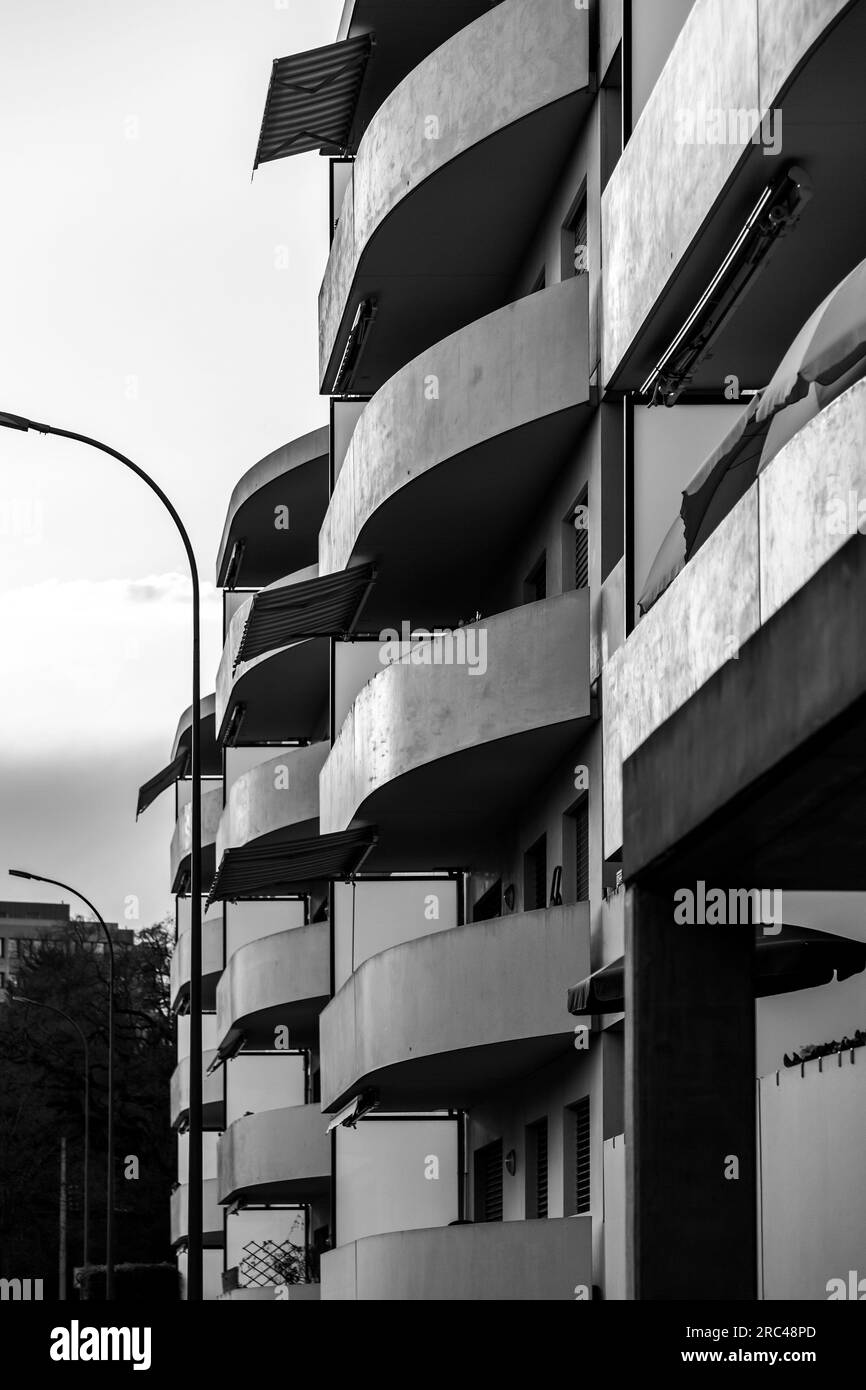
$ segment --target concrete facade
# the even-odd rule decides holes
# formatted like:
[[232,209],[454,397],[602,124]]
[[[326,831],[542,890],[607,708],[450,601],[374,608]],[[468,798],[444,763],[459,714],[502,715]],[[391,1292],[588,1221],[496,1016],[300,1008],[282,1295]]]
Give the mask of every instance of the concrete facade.
[[[858,715],[866,686],[851,630],[863,568],[853,530],[829,519],[866,495],[866,381],[858,381],[791,435],[766,468],[708,504],[701,540],[645,615],[637,601],[683,489],[732,424],[839,276],[866,257],[860,194],[850,174],[864,108],[854,54],[866,29],[866,0],[658,0],[650,46],[646,16],[617,0],[516,0],[429,16],[420,27],[376,0],[348,0],[339,39],[377,28],[377,54],[361,84],[345,158],[331,161],[331,242],[319,302],[318,362],[332,427],[286,444],[244,475],[230,499],[217,565],[225,595],[224,644],[211,715],[222,778],[207,825],[217,869],[229,849],[257,851],[249,883],[219,891],[207,917],[207,1128],[216,1136],[225,1300],[283,1298],[279,1261],[256,1288],[250,1251],[303,1252],[302,1298],[350,1301],[820,1298],[828,1269],[856,1266],[843,1206],[863,1199],[850,1145],[837,1142],[859,1087],[855,1060],[757,1079],[754,939],[674,923],[672,888],[709,876],[782,869],[804,891],[859,891]],[[756,202],[798,160],[816,195],[759,264],[670,409],[642,414],[641,382],[697,304],[695,338],[708,322],[711,280]],[[322,635],[233,666],[255,590],[329,579],[360,563],[375,573],[350,628],[341,612]],[[616,1010],[572,1016],[567,990],[601,969],[622,974]],[[184,984],[188,948],[180,929],[171,990],[180,1014],[171,1119],[184,1124]],[[272,504],[284,495],[300,510],[304,560],[273,543]],[[769,153],[750,138],[776,104],[784,106],[784,141]],[[292,491],[311,464],[328,475],[328,497]],[[715,114],[736,121],[738,138],[705,138]],[[719,1155],[741,1160],[740,1182],[727,1182]],[[833,1020],[836,983],[823,981],[824,1017]],[[810,779],[798,787],[793,764],[802,751]]]

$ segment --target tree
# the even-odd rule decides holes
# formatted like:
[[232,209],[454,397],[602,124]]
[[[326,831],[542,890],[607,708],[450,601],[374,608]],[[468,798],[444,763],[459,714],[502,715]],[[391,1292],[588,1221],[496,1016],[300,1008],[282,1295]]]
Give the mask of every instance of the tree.
[[[16,1003],[0,1009],[0,1277],[40,1278],[52,1289],[58,1254],[59,1138],[66,1136],[69,1182],[69,1269],[82,1260],[83,1054],[79,1037],[63,1019],[44,1010]],[[168,1195],[176,1167],[175,1145],[168,1125],[169,1083],[174,1064],[169,976],[171,932],[167,921],[137,933],[133,946],[116,944],[115,1169],[116,1247],[118,1260],[150,1262],[170,1258]],[[79,1024],[89,1041],[91,1066],[91,1258],[104,1257],[107,1090],[107,1013],[108,961],[89,925],[75,922],[66,937],[39,940],[17,975],[16,992],[63,1010]]]

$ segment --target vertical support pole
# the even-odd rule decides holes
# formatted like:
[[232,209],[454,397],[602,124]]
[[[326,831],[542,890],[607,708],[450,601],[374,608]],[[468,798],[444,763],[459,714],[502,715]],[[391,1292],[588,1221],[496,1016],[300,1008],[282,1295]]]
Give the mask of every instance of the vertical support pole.
[[66,1137],[62,1136],[60,1140],[60,1178],[59,1201],[59,1276],[58,1297],[59,1301],[66,1301],[67,1293],[67,1233],[68,1229],[67,1208],[67,1158]]
[[674,894],[631,885],[626,895],[626,1183],[628,1298],[638,1300],[756,1300],[757,1279],[754,984],[753,980],[754,927],[682,925],[674,921]]

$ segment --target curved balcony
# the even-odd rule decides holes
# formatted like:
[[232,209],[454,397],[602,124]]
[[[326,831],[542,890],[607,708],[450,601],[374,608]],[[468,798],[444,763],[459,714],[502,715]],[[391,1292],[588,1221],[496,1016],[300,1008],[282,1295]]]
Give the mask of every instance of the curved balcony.
[[[866,187],[851,174],[860,164],[861,131],[866,113],[860,58],[866,44],[866,11],[843,0],[696,0],[602,197],[603,324],[602,375],[605,386],[626,390],[640,388],[690,315],[743,228],[762,191],[794,164],[804,168],[815,191],[796,226],[777,243],[745,298],[712,343],[712,351],[690,380],[690,388],[722,399],[727,377],[736,375],[742,387],[763,387],[802,322],[838,281],[866,255]],[[776,113],[760,128],[761,112]]]
[[[225,1122],[224,1080],[221,1068],[208,1076],[208,1068],[218,1055],[211,1049],[202,1053],[202,1072],[203,1129],[207,1131],[221,1131]],[[173,1128],[183,1127],[188,1121],[189,1101],[190,1061],[188,1057],[179,1062],[172,1075],[170,1085],[170,1121]]]
[[349,148],[357,148],[358,141],[384,100],[407,74],[455,33],[492,7],[498,0],[443,0],[432,6],[428,0],[403,0],[396,6],[386,0],[346,0],[338,32],[338,42],[368,32],[375,33],[375,61],[367,67],[358,100],[349,140]]
[[362,139],[342,207],[319,300],[321,389],[332,392],[360,304],[373,299],[377,315],[350,387],[356,393],[374,392],[400,367],[431,344],[504,302],[567,153],[573,146],[589,99],[589,13],[568,0],[507,0],[468,25],[423,60],[383,102]]
[[273,934],[248,943],[230,957],[217,989],[217,1033],[220,1054],[229,1055],[245,1042],[250,1046],[273,1047],[275,1030],[280,1024],[289,1027],[291,1047],[304,1045],[304,1040],[315,1038],[319,1013],[328,999],[330,990],[330,961],[328,927],[326,923],[317,923]]
[[[202,790],[201,803],[202,864],[202,881],[204,888],[209,885],[213,877],[216,865],[215,852],[216,839],[223,805],[223,792],[221,784]],[[177,821],[171,844],[170,858],[172,893],[185,892],[189,881],[192,834],[191,803],[187,803],[182,809]]]
[[330,746],[324,741],[305,748],[285,749],[277,756],[239,776],[230,787],[217,838],[216,860],[219,864],[226,849],[252,843],[273,844],[317,834],[319,818],[319,775]]
[[216,562],[217,587],[260,588],[296,570],[312,565],[316,561],[318,533],[327,507],[329,487],[329,429],[325,426],[273,451],[242,476],[231,495]]
[[[358,817],[377,825],[380,840],[366,862],[372,868],[439,868],[494,852],[498,834],[526,798],[568,757],[591,713],[589,678],[589,592],[577,590],[500,614],[446,638],[423,642],[377,674],[359,693],[324,766],[320,781],[322,834],[345,830]],[[419,846],[424,846],[425,865],[418,864]]]
[[322,1299],[380,1301],[574,1301],[577,1286],[592,1292],[592,1222],[589,1216],[568,1218],[486,1223],[432,1228],[367,1237],[328,1252],[322,1257]]
[[[300,641],[233,667],[248,614],[251,597],[233,616],[222,654],[216,682],[216,724],[218,740],[251,745],[273,742],[309,741],[322,735],[327,725],[329,685],[329,641],[319,638]],[[295,583],[316,577],[317,566],[294,574],[282,583]]]
[[[205,1248],[222,1248],[224,1240],[224,1214],[217,1197],[217,1179],[208,1179],[202,1183],[203,1213],[203,1244]],[[172,1192],[170,1202],[170,1238],[173,1246],[185,1242],[188,1236],[188,1183],[179,1186]]]
[[589,962],[589,905],[585,903],[506,916],[441,932],[397,945],[365,961],[337,994],[320,1018],[322,1109],[335,1110],[366,1086],[377,1087],[386,1109],[470,1106],[479,1096],[532,1072],[573,1045],[573,1020],[567,1010],[562,985],[572,967]]
[[[215,692],[201,698],[200,713],[200,728],[202,775],[220,775],[222,768],[220,751],[216,740],[215,717]],[[191,746],[192,720],[192,708],[188,707],[180,717],[172,744],[171,761],[175,759],[182,750],[189,750]]]
[[224,1204],[239,1201],[258,1203],[306,1202],[326,1194],[330,1180],[330,1143],[324,1118],[318,1105],[309,1104],[261,1112],[238,1119],[226,1131],[219,1143],[219,1201]]
[[[490,575],[502,572],[518,519],[534,513],[569,454],[587,417],[590,398],[588,355],[588,276],[579,276],[513,303],[458,331],[398,371],[370,401],[357,423],[320,535],[320,573],[330,573],[367,560],[376,560],[380,574],[364,608],[364,627],[378,631],[399,613],[420,624],[454,622],[467,611],[485,610]],[[428,383],[436,382],[437,399],[429,400]]]
[[[215,1009],[216,988],[223,966],[223,919],[221,915],[202,919],[202,1009],[206,1012],[211,1012]],[[185,1010],[189,994],[191,977],[190,950],[190,934],[188,929],[179,935],[172,953],[170,983],[171,1005],[174,1012]]]

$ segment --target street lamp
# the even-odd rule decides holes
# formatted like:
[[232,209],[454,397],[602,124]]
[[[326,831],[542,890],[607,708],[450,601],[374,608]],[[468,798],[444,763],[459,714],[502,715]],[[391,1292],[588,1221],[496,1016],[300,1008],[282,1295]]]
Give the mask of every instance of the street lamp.
[[83,1167],[83,1264],[85,1268],[89,1263],[89,1226],[90,1204],[89,1169],[90,1143],[90,1073],[89,1046],[87,1038],[79,1024],[64,1011],[51,1004],[18,994],[7,987],[6,998],[9,1003],[17,1003],[47,1010],[61,1017],[73,1027],[80,1037],[84,1053],[84,1144]]
[[0,426],[24,432],[31,430],[85,444],[111,457],[129,469],[147,485],[167,510],[181,537],[190,569],[193,605],[192,666],[191,788],[190,959],[191,971],[190,994],[189,1180],[188,1205],[188,1262],[187,1299],[199,1302],[202,1298],[202,1276],[203,1213],[202,1204],[202,1085],[201,940],[201,797],[200,596],[198,570],[190,538],[176,509],[158,484],[142,469],[121,453],[91,437],[33,421],[25,417],[0,412]]
[[10,876],[57,886],[76,897],[88,907],[97,919],[105,936],[109,952],[108,1063],[106,1213],[106,1301],[114,1300],[114,1064],[114,1025],[115,969],[114,945],[107,925],[95,906],[82,894],[65,883],[23,870],[9,869]]

